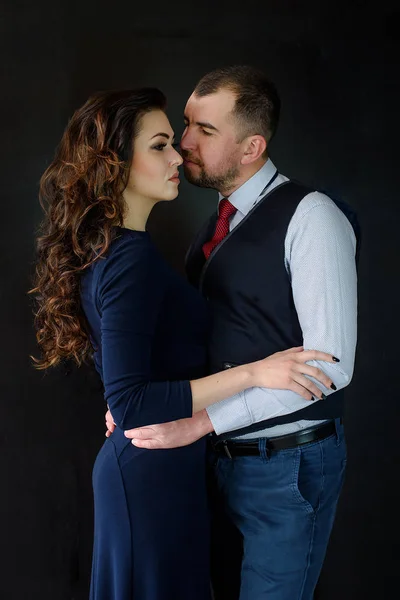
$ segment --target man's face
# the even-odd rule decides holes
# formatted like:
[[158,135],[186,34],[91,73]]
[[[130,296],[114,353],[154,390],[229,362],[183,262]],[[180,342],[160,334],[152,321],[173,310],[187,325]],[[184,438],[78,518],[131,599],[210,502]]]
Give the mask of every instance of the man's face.
[[234,186],[239,173],[241,154],[241,144],[237,142],[238,134],[232,112],[235,105],[235,96],[230,90],[222,89],[215,93],[201,98],[192,93],[187,103],[184,114],[185,126],[181,141],[181,146],[185,176],[189,182],[202,187],[212,188],[225,193]]

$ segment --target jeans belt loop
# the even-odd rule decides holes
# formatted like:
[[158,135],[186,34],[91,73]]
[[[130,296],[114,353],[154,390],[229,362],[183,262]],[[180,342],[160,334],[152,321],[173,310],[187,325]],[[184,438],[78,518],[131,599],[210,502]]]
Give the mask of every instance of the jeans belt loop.
[[259,443],[258,441],[260,455],[261,457],[264,461],[268,461],[270,459],[271,451],[268,445],[268,438],[259,438]]
[[340,417],[335,419],[336,440],[336,445],[339,446],[341,442],[342,438],[342,424],[343,420],[342,417]]
[[227,457],[231,460],[232,460],[232,456],[229,450],[228,443],[226,440],[223,441],[224,451]]

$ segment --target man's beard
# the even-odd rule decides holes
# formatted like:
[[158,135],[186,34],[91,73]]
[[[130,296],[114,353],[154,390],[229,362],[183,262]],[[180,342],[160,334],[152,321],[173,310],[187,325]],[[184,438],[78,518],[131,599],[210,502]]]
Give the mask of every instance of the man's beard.
[[[199,166],[199,173],[195,174],[184,163],[183,167],[185,176],[189,183],[191,183],[199,187],[215,189],[216,190],[226,190],[233,186],[238,176],[239,172],[238,168],[235,164],[227,168],[223,173],[218,174],[210,174],[205,171],[204,167],[201,163],[197,162],[195,164]],[[189,160],[192,160],[188,157]]]

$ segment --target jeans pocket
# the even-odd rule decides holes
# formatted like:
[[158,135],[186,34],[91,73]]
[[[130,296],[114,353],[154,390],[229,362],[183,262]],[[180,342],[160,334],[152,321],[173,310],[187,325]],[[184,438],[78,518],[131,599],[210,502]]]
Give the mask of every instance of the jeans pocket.
[[300,448],[295,451],[293,462],[292,493],[297,505],[310,515],[314,513],[318,506],[319,490],[314,489],[316,483],[319,489],[318,483],[313,476],[312,472],[306,474],[307,466],[304,461],[304,457]]

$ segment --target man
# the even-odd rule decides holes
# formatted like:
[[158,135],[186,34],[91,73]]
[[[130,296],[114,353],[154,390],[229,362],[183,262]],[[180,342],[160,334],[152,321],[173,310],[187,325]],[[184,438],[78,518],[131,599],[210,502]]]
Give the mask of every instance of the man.
[[196,237],[187,255],[187,275],[212,304],[213,330],[210,342],[210,368],[213,372],[257,359],[274,352],[299,345],[332,353],[341,360],[333,364],[319,365],[334,382],[332,389],[323,389],[324,399],[310,403],[292,391],[253,388],[214,405],[188,419],[125,432],[138,447],[153,448],[182,446],[214,431],[210,437],[211,489],[213,520],[213,584],[216,600],[311,600],[323,562],[343,481],[346,454],[342,422],[342,390],[352,379],[356,342],[356,237],[345,215],[328,196],[294,183],[278,172],[268,155],[268,146],[278,123],[280,103],[274,86],[257,70],[242,65],[213,71],[199,81],[185,108],[185,128],[181,143],[186,178],[195,185],[214,188],[219,192],[219,208]]

